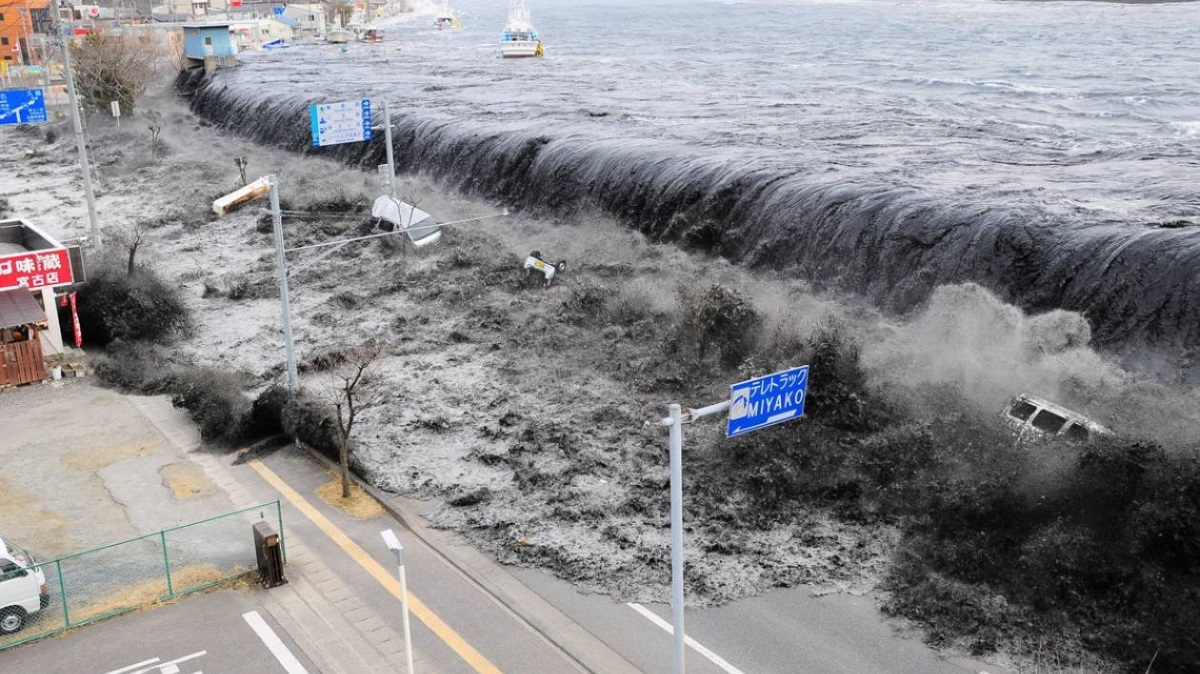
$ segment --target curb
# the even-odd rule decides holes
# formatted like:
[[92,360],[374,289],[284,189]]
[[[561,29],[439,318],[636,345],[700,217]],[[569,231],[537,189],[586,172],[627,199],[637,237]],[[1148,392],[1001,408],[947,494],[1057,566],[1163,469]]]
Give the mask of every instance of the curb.
[[[498,564],[472,547],[465,546],[493,570],[498,569],[504,577],[497,579],[490,578],[486,572],[451,552],[436,533],[422,522],[420,514],[393,505],[390,501],[400,496],[388,494],[368,483],[351,470],[351,479],[378,502],[385,511],[410,531],[441,559],[501,605],[511,614],[576,665],[582,671],[594,674],[641,674],[640,670],[596,636],[588,632],[551,604],[500,568]],[[323,466],[332,470],[340,470],[340,466],[314,448],[295,440],[294,446],[306,451]],[[531,604],[538,605],[531,611]]]

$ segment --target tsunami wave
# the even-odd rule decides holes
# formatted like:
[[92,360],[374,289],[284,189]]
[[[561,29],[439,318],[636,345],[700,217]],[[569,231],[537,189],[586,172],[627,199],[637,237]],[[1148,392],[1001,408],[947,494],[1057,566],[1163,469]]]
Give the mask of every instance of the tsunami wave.
[[[1091,223],[1085,227],[1062,227],[1053,214],[1034,205],[964,202],[926,194],[913,187],[879,184],[826,172],[773,167],[751,159],[740,161],[672,142],[595,140],[569,134],[537,133],[403,111],[393,114],[395,155],[399,171],[427,174],[468,195],[492,199],[536,213],[571,214],[592,208],[608,214],[654,239],[717,255],[748,267],[771,270],[865,297],[889,311],[905,313],[919,306],[938,286],[969,281],[985,286],[1005,300],[1033,314],[1060,308],[1081,313],[1092,326],[1093,345],[1118,356],[1126,365],[1174,378],[1184,371],[1192,379],[1192,347],[1200,336],[1200,261],[1195,223],[1184,218],[1138,225],[1120,221]],[[321,154],[370,169],[386,161],[382,133],[371,142],[312,149],[306,98],[256,95],[251,86],[227,86],[194,69],[180,74],[177,84],[199,116],[236,133],[299,152]]]

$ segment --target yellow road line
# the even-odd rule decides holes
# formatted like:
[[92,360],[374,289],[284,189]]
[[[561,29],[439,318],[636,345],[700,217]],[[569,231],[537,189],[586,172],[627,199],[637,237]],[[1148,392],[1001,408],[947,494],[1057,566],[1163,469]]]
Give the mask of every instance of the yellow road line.
[[[246,462],[314,524],[327,535],[394,596],[400,600],[401,590],[398,579],[376,561],[364,550],[258,459]],[[468,643],[413,594],[408,592],[409,611],[453,650],[479,674],[503,674],[498,669]]]

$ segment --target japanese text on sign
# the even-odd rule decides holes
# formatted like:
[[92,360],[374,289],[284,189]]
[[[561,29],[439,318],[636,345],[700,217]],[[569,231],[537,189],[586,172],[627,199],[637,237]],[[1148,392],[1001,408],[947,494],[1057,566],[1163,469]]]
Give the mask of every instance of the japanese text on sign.
[[0,290],[19,288],[34,289],[67,285],[73,282],[68,251],[64,249],[53,249],[0,257]]
[[730,437],[802,416],[807,389],[809,368],[802,366],[737,384],[731,386],[731,403],[727,433]]

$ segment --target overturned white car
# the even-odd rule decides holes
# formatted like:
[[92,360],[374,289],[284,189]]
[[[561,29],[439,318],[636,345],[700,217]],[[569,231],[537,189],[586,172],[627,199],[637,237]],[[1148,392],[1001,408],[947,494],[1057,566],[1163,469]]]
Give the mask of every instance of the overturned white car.
[[377,219],[376,227],[382,230],[396,233],[396,237],[384,237],[384,241],[397,245],[403,245],[402,235],[406,235],[414,247],[418,249],[438,242],[441,238],[441,227],[431,215],[406,202],[385,195],[376,199],[372,208],[372,216]]

